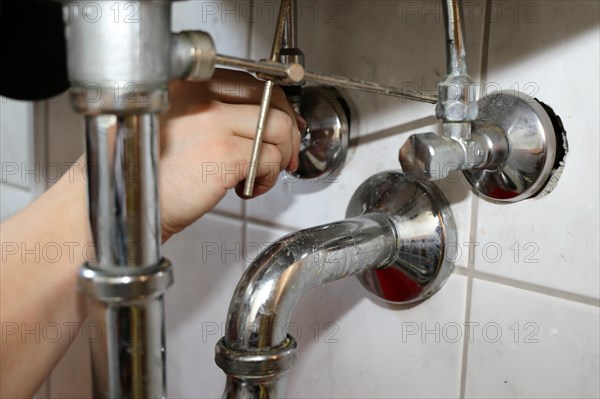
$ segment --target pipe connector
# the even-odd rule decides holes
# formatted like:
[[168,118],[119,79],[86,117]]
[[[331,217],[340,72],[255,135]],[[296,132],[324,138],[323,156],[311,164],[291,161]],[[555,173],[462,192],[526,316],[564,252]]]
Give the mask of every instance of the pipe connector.
[[171,77],[176,78],[198,81],[204,81],[208,80],[213,76],[215,69],[217,55],[213,39],[208,33],[200,31],[183,31],[173,35],[171,50]]
[[436,117],[446,123],[455,123],[470,122],[476,119],[478,113],[477,100],[477,87],[471,78],[468,74],[461,74],[459,75],[449,75],[441,82],[437,85],[438,95],[438,102],[436,106]]
[[[403,171],[410,180],[417,181],[440,180],[448,177],[451,171],[477,169],[488,169],[492,170],[501,164],[508,157],[509,145],[507,137],[501,132],[492,128],[477,130],[466,138],[461,135],[464,130],[453,131],[450,137],[441,136],[431,132],[427,133],[412,135],[400,149],[399,158]],[[462,128],[464,124],[447,124],[453,127]],[[471,124],[469,122],[468,126],[470,131]]]
[[297,342],[294,337],[288,334],[282,345],[278,347],[265,349],[257,351],[248,351],[232,349],[227,346],[223,337],[217,344],[215,350],[215,363],[228,375],[243,379],[279,377],[293,367],[297,359]]
[[143,268],[115,266],[111,268],[104,267],[98,268],[85,263],[80,270],[78,282],[79,290],[93,298],[105,302],[127,302],[163,294],[173,282],[173,275],[171,263],[165,258],[157,265]]

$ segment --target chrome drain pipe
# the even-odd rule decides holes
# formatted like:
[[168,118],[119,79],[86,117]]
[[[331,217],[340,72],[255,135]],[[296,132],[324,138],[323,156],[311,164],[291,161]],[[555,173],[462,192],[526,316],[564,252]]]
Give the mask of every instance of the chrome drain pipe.
[[164,310],[164,293],[173,280],[170,264],[160,256],[161,232],[158,191],[159,126],[158,115],[168,107],[167,86],[173,72],[172,59],[171,2],[147,0],[130,2],[63,1],[63,9],[72,107],[85,116],[89,216],[95,253],[90,262],[82,266],[79,276],[79,289],[88,296],[88,321],[97,333],[90,341],[92,362],[93,396],[97,398],[166,398]]
[[79,278],[79,289],[89,296],[88,309],[89,322],[98,332],[98,338],[91,341],[93,389],[95,398],[161,398],[166,396],[164,319],[165,315],[163,294],[173,280],[170,264],[160,258],[161,233],[157,181],[157,160],[158,156],[157,135],[158,120],[155,114],[133,115],[100,115],[86,117],[89,201],[90,219],[96,257],[94,261],[83,266]]
[[[423,301],[441,288],[453,269],[450,248],[456,245],[455,225],[449,206],[442,194],[430,183],[410,183],[398,172],[386,172],[369,178],[354,194],[347,212],[349,219],[293,233],[277,241],[260,254],[244,273],[233,295],[226,323],[226,333],[216,346],[215,362],[228,375],[223,398],[279,398],[285,395],[286,376],[296,359],[296,340],[286,333],[293,310],[304,294],[315,287],[353,275],[358,275],[365,286],[388,301],[407,303]],[[410,282],[410,290],[406,289],[407,285],[384,284],[382,280],[386,274],[395,273],[395,278],[401,275],[405,282]],[[380,273],[379,280],[373,278],[372,273]],[[402,301],[397,300],[403,293]]]

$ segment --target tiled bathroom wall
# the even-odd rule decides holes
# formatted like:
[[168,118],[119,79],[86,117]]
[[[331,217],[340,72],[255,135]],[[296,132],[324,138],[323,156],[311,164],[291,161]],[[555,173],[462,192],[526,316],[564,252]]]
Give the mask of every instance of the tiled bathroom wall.
[[[493,204],[477,197],[459,173],[438,184],[452,203],[461,251],[455,272],[442,290],[424,304],[400,310],[378,302],[353,277],[318,288],[307,294],[295,311],[290,331],[298,337],[300,358],[289,376],[288,397],[383,398],[598,398],[600,394],[600,308],[599,209],[600,3],[593,1],[542,0],[490,2],[489,19],[484,19],[485,1],[464,0],[469,70],[484,92],[498,90],[520,90],[549,104],[563,119],[570,147],[563,176],[550,196],[510,205]],[[213,398],[221,395],[225,377],[213,362],[214,345],[221,336],[231,294],[244,269],[262,248],[289,232],[343,218],[351,194],[369,176],[388,169],[398,169],[397,151],[410,134],[438,130],[433,106],[353,92],[345,92],[354,109],[351,146],[345,166],[335,180],[295,181],[282,179],[271,192],[258,199],[244,203],[231,193],[213,212],[164,245],[164,253],[174,264],[176,281],[167,294],[168,397],[176,398]],[[358,0],[300,0],[300,45],[306,54],[307,68],[431,92],[445,73],[445,43],[440,1]],[[263,59],[269,54],[278,2],[269,0],[239,1],[190,1],[175,4],[174,29],[202,29],[213,33],[220,53]],[[50,398],[78,398],[90,396],[89,357],[86,344],[80,337],[49,379]],[[45,104],[48,121],[46,141],[66,144],[48,154],[48,160],[64,161],[78,156],[83,137],[80,120],[69,115],[66,100]],[[5,156],[7,129],[2,121],[2,160]],[[20,201],[12,198],[7,206],[16,206]]]
[[18,211],[32,200],[34,188],[27,176],[27,170],[34,170],[34,148],[33,141],[34,135],[33,120],[33,104],[0,97],[0,161],[1,169],[0,192],[0,221],[5,219]]

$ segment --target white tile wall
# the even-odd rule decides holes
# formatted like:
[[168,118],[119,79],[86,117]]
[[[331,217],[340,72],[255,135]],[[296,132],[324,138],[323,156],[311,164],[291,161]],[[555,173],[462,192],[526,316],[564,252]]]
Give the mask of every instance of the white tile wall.
[[9,99],[4,97],[0,97],[0,221],[9,217],[25,207],[32,200],[36,174],[33,153],[34,134],[33,103]]
[[33,103],[29,102],[12,100],[4,97],[0,97],[0,163],[2,166],[1,182],[10,184],[27,189],[31,188],[28,177],[27,170],[32,170],[33,128]]
[[[477,80],[481,76],[482,50],[489,45],[487,79],[503,88],[531,90],[563,117],[571,147],[566,170],[556,190],[545,198],[502,207],[476,198],[461,177],[440,184],[453,206],[463,251],[457,271],[440,293],[425,303],[408,310],[391,309],[373,300],[354,278],[315,289],[299,305],[293,317],[300,340],[300,360],[289,376],[289,397],[472,397],[599,397],[599,290],[598,151],[599,124],[599,3],[592,1],[561,1],[493,2],[490,41],[483,43],[482,2],[465,1],[470,71]],[[358,139],[337,182],[280,183],[271,193],[244,205],[231,194],[218,209],[220,216],[208,216],[169,242],[164,249],[175,265],[176,284],[167,294],[167,323],[169,397],[220,397],[225,377],[213,362],[213,345],[219,339],[231,293],[245,266],[260,246],[294,230],[343,218],[348,198],[362,181],[378,171],[398,168],[397,151],[409,134],[437,129],[432,106],[355,93],[347,94],[358,111],[352,134]],[[442,16],[439,1],[302,1],[300,41],[309,68],[397,85],[417,85],[430,93],[446,69]],[[249,19],[248,1],[188,1],[175,4],[175,29],[201,28],[214,34],[220,52],[262,59],[268,54],[277,2],[254,0],[255,12]],[[80,372],[88,368],[84,346],[74,347],[52,377],[52,397],[85,397],[90,384]],[[467,336],[470,322],[501,326],[502,340],[493,343],[494,326]],[[487,243],[501,248],[502,254],[496,263],[489,260],[495,255]],[[468,242],[476,242],[473,260],[468,257]],[[534,327],[536,342],[524,342]],[[72,385],[73,378],[85,383]],[[515,328],[520,334],[514,343]]]
[[[585,1],[545,1],[534,3],[538,8],[532,8],[531,23],[515,23],[512,15],[500,18],[492,26],[489,47],[489,84],[504,89],[519,89],[550,105],[562,119],[566,130],[570,149],[566,161],[566,167],[556,189],[547,197],[506,206],[480,201],[476,240],[482,249],[488,245],[489,252],[477,250],[476,270],[488,273],[596,298],[600,297],[600,275],[598,246],[600,225],[598,207],[600,201],[598,186],[600,180],[599,145],[600,136],[599,99],[599,48],[598,3]],[[521,4],[522,12],[526,5]]]
[[469,345],[468,351],[466,397],[471,398],[599,398],[600,386],[598,380],[600,373],[598,327],[600,323],[600,315],[597,307],[559,299],[529,291],[520,290],[485,281],[474,280],[473,290]]
[[224,324],[231,295],[243,272],[240,246],[242,242],[242,221],[209,215],[186,230],[181,239],[173,239],[164,246],[164,256],[170,259],[174,266],[175,282],[166,295],[167,324],[166,328],[168,353],[167,362],[167,381],[169,398],[216,398],[222,394],[222,385],[215,381],[222,381],[222,372],[214,362],[214,346],[223,335]]

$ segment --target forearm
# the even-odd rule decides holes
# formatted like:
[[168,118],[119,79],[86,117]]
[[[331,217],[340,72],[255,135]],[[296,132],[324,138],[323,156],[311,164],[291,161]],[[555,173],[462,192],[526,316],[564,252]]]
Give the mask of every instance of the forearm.
[[94,255],[87,219],[86,185],[82,165],[75,167],[54,186],[23,211],[3,223],[0,230],[1,252],[1,261],[0,297],[2,332],[0,368],[0,397],[31,397],[39,387],[67,349],[75,334],[85,318],[85,301],[78,295],[76,282],[78,269],[87,258]]

